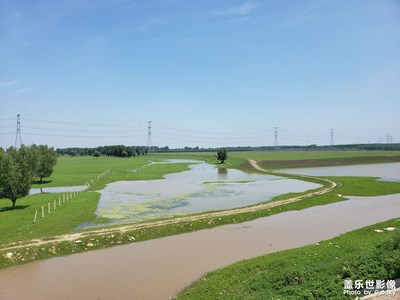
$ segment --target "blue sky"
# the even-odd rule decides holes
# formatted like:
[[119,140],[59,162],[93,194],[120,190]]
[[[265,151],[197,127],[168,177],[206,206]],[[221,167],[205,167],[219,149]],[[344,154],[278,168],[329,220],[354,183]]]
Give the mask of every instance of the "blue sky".
[[153,121],[153,145],[177,147],[257,146],[274,144],[274,127],[278,127],[278,144],[330,144],[330,129],[334,128],[334,144],[348,143],[385,142],[388,132],[393,142],[400,142],[400,2],[387,0],[313,1],[162,0],[130,1],[36,0],[0,0],[0,146],[7,147],[14,144],[16,128],[16,114],[21,114],[22,139],[25,144],[46,144],[57,147],[108,145],[112,144],[147,145],[147,121]]

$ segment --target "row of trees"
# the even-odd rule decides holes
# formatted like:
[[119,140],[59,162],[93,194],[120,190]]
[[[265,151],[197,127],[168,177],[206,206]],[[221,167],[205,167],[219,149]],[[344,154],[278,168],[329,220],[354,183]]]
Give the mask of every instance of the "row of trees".
[[35,178],[39,178],[41,183],[43,182],[43,178],[51,176],[53,168],[57,161],[57,156],[55,150],[45,145],[33,145],[29,147],[23,145],[20,149],[18,149],[11,147],[6,150],[0,147],[0,199],[4,198],[12,200],[12,206],[14,209],[17,199],[28,195],[31,187],[32,182]]
[[[229,151],[266,151],[287,150],[308,150],[312,151],[319,150],[333,151],[346,150],[383,150],[387,151],[400,150],[400,143],[395,144],[358,144],[336,145],[328,145],[320,146],[313,144],[305,146],[295,145],[286,145],[277,147],[275,146],[265,146],[253,147],[249,146],[231,147],[225,148]],[[98,153],[102,156],[129,157],[141,155],[146,155],[148,151],[146,146],[135,146],[113,145],[111,146],[104,146],[93,148],[71,148],[57,149],[57,153],[60,155],[81,156],[97,156]],[[151,148],[157,153],[170,152],[212,152],[219,150],[216,148],[211,148],[189,147],[179,148],[159,147],[155,146]]]
[[101,146],[94,148],[71,148],[57,149],[57,153],[60,155],[81,156],[96,156],[94,157],[103,156],[126,157],[132,157],[142,155],[148,155],[148,148],[143,146],[135,146],[115,145],[110,146]]

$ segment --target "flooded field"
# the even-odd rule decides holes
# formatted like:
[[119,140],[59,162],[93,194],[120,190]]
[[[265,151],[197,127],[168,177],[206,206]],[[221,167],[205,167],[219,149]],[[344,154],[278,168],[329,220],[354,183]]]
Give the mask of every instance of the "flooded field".
[[[178,160],[170,160],[162,163],[177,163],[186,162],[193,163],[188,171],[166,175],[165,179],[157,180],[133,181],[120,181],[108,184],[106,188],[100,191],[101,195],[96,213],[98,217],[109,218],[110,223],[133,222],[158,218],[170,217],[184,214],[216,210],[222,210],[251,205],[267,201],[278,195],[290,192],[301,192],[320,187],[320,185],[302,181],[267,175],[246,173],[235,169],[219,169],[212,165],[196,161]],[[93,223],[84,223],[78,229],[100,225]]]
[[264,254],[301,246],[321,241],[355,229],[399,216],[400,207],[399,194],[375,197],[350,197],[350,200],[303,210],[287,212],[248,222],[220,227],[117,247],[42,261],[14,267],[0,271],[0,299],[80,299],[84,300],[107,299],[169,299],[205,273],[247,258],[255,257]]
[[31,188],[29,195],[31,195],[43,193],[59,193],[74,192],[83,191],[87,189],[87,186],[66,186],[62,187],[53,187],[35,188]]

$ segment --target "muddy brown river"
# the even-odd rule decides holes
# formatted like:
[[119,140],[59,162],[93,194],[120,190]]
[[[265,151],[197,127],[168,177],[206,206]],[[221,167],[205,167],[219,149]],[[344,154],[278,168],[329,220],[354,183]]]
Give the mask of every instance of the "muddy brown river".
[[281,250],[293,248],[321,241],[358,228],[400,216],[400,194],[386,196],[372,197],[351,197],[351,200],[323,206],[314,207],[300,211],[288,212],[239,224],[222,226],[215,228],[122,246],[36,262],[7,269],[0,272],[0,300],[33,299],[167,299],[174,296],[181,290],[208,272],[241,260]]

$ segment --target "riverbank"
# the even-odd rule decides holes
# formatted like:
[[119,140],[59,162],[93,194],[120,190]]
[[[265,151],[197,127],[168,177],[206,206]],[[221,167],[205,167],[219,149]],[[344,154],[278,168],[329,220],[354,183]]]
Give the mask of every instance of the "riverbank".
[[[374,284],[378,280],[388,281],[398,279],[400,270],[400,218],[388,221],[357,230],[329,240],[321,241],[316,241],[311,245],[291,250],[264,255],[253,259],[243,261],[204,275],[201,279],[181,293],[178,299],[227,299],[231,300],[239,299],[353,299],[357,296],[362,297],[365,293],[360,291],[355,295],[354,282],[359,279],[365,288],[366,280],[373,280]],[[353,288],[345,288],[345,280],[351,280]],[[328,230],[328,226],[323,223],[316,225]],[[359,218],[358,211],[354,210],[354,217]],[[312,235],[313,231],[306,233]],[[375,288],[369,290],[374,292]],[[400,206],[396,206],[397,211]]]

